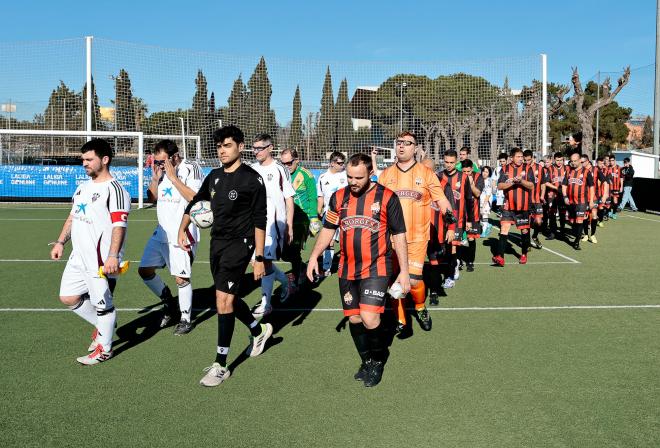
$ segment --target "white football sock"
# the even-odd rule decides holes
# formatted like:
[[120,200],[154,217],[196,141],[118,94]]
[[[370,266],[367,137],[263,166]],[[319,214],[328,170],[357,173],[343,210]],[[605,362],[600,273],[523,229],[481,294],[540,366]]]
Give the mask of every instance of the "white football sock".
[[192,285],[189,283],[183,287],[178,287],[178,295],[179,307],[181,311],[181,320],[191,321],[191,313],[193,293]]
[[154,277],[148,280],[143,279],[143,281],[148,288],[158,297],[161,298],[163,290],[166,286],[157,273]]
[[271,273],[262,277],[261,281],[262,295],[263,293],[262,302],[268,307],[271,303],[271,299],[275,278],[275,273],[271,271]]
[[71,310],[80,317],[91,324],[91,325],[96,326],[97,322],[97,316],[95,307],[91,304],[90,300],[81,300],[81,302],[73,307],[70,307]]
[[115,308],[110,312],[106,313],[102,315],[97,315],[97,325],[98,335],[96,339],[97,342],[102,345],[105,351],[109,351],[111,349],[115,323],[117,314]]

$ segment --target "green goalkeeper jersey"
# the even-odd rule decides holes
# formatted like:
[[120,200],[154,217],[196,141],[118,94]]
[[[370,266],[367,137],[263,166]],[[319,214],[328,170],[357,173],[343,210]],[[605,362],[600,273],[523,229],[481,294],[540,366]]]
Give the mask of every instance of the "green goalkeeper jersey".
[[312,173],[307,169],[299,165],[290,177],[295,191],[294,203],[304,211],[310,219],[317,217],[317,197],[316,182]]

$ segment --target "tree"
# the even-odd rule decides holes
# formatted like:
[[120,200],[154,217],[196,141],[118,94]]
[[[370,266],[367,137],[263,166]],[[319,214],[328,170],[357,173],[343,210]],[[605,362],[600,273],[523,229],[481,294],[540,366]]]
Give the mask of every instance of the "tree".
[[578,123],[579,123],[582,135],[582,151],[587,154],[591,154],[593,150],[594,129],[593,125],[595,116],[597,110],[611,103],[616,96],[629,81],[630,77],[630,67],[625,68],[622,76],[618,79],[617,86],[614,91],[611,91],[611,86],[610,79],[607,77],[600,87],[600,98],[593,101],[585,101],[588,97],[583,88],[580,80],[577,67],[574,67],[571,80],[573,85],[574,95],[573,101],[576,110]]
[[[59,130],[83,130],[81,96],[77,94],[61,80],[59,86],[51,92],[48,105],[44,113],[44,125],[46,129]],[[64,148],[64,153],[68,152],[68,138],[59,138],[51,139],[52,147]]]
[[326,152],[334,150],[333,145],[336,137],[336,122],[334,108],[334,98],[332,86],[332,80],[329,67],[327,67],[323,88],[321,102],[321,107],[318,126],[317,127],[317,147],[319,151]]
[[247,107],[245,137],[247,142],[251,142],[257,134],[263,133],[267,133],[271,135],[273,139],[273,144],[276,145],[276,133],[277,129],[274,112],[270,108],[270,103],[272,92],[272,87],[268,75],[265,59],[262,56],[247,84]]
[[302,149],[302,128],[301,107],[301,103],[300,90],[298,85],[296,89],[293,100],[293,112],[290,132],[288,142],[289,147],[298,150]]
[[196,88],[192,103],[192,107],[190,115],[191,123],[191,134],[195,135],[200,137],[200,142],[201,150],[204,155],[213,154],[211,125],[210,127],[209,103],[208,96],[207,81],[202,71],[199,69],[195,81]]
[[234,82],[228,101],[228,105],[225,120],[227,125],[234,125],[244,130],[246,121],[245,119],[247,110],[247,88],[243,82],[240,73],[238,77]]
[[348,89],[347,80],[344,78],[340,84],[335,108],[336,126],[336,148],[339,150],[347,153],[353,149],[354,133],[353,129],[350,104],[348,96]]
[[128,73],[123,69],[121,69],[117,77],[115,77],[116,102],[115,107],[115,128],[119,131],[135,131],[135,115],[133,97],[130,78]]
[[641,143],[643,148],[648,148],[653,146],[653,122],[651,117],[647,116],[644,122]]
[[[92,76],[92,117],[91,130],[100,131],[106,130],[105,128],[100,120],[100,110],[99,103],[94,81]],[[85,126],[82,127],[86,129],[87,98],[87,83],[85,83],[82,90],[81,97],[82,112],[85,122]]]

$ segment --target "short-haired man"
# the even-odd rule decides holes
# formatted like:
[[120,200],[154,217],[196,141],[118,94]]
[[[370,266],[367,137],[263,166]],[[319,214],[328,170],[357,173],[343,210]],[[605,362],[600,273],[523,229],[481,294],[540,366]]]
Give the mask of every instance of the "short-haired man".
[[280,161],[290,172],[292,185],[295,191],[294,202],[293,231],[293,241],[286,246],[282,258],[292,263],[293,284],[296,288],[300,286],[300,279],[302,263],[301,253],[304,248],[309,234],[315,237],[322,227],[317,214],[317,202],[316,181],[312,173],[300,164],[297,150],[286,148],[280,153]]
[[616,220],[622,193],[623,191],[623,185],[621,173],[621,169],[616,162],[616,157],[613,155],[609,155],[609,173],[611,180],[611,186],[610,190],[611,200],[611,207],[609,217]]
[[384,311],[388,282],[394,271],[391,246],[393,242],[400,270],[396,282],[404,295],[410,290],[407,254],[406,225],[399,197],[391,190],[371,180],[373,169],[371,158],[365,154],[356,154],[349,159],[347,172],[348,186],[337,191],[331,196],[321,232],[311,253],[306,274],[311,281],[319,272],[317,258],[333,239],[335,231],[339,230],[341,254],[338,273],[340,295],[345,316],[349,318],[350,332],[361,360],[361,365],[354,378],[363,382],[366,387],[376,386],[381,380],[387,353],[386,338],[382,331],[381,315]]
[[524,162],[531,168],[535,178],[534,187],[532,191],[532,195],[530,211],[530,223],[532,228],[531,243],[536,249],[542,249],[542,245],[538,237],[538,235],[543,226],[544,210],[543,202],[545,202],[545,184],[548,180],[546,169],[541,164],[536,162],[536,158],[531,150],[525,150],[523,153]]
[[568,219],[572,226],[574,240],[572,245],[575,250],[580,250],[580,243],[583,227],[583,223],[588,211],[594,208],[594,179],[591,171],[581,166],[581,157],[580,153],[576,151],[571,154],[570,159],[571,170],[569,170],[563,180],[562,187],[563,198],[568,210]]
[[584,222],[584,234],[582,241],[588,241],[594,244],[597,243],[596,233],[597,227],[603,206],[609,194],[609,185],[608,180],[598,163],[593,167],[587,155],[586,159],[582,157],[583,164],[582,165],[585,169],[591,172],[594,180],[594,203],[592,208],[588,211],[587,218]]
[[269,134],[264,133],[256,136],[252,148],[256,161],[250,167],[260,174],[266,188],[267,198],[267,217],[264,259],[265,274],[261,281],[262,295],[261,301],[252,313],[257,317],[264,317],[272,312],[271,301],[275,280],[279,281],[281,285],[280,302],[286,301],[289,295],[289,279],[284,272],[277,267],[274,262],[280,259],[285,244],[290,244],[293,239],[293,224],[295,191],[292,186],[289,170],[272,157],[273,141]]
[[480,198],[485,186],[481,173],[473,171],[473,163],[471,159],[467,159],[462,162],[462,171],[467,177],[473,200],[472,207],[472,214],[467,217],[467,221],[471,222],[471,228],[467,231],[468,245],[463,252],[462,258],[465,262],[467,272],[474,272],[474,263],[476,255],[476,241],[480,236],[481,230]]
[[[471,154],[472,150],[469,146],[464,146],[458,151],[459,161],[456,166],[457,171],[462,172],[463,166],[463,162],[470,159]],[[473,173],[479,173],[480,169],[476,162],[473,162],[472,168]]]
[[629,203],[632,211],[635,212],[637,211],[637,207],[631,193],[633,187],[634,171],[629,158],[624,158],[624,166],[621,170],[621,174],[623,181],[623,196],[620,207],[621,210],[624,210],[625,206]]
[[252,357],[260,355],[273,331],[272,324],[260,324],[253,316],[247,304],[238,295],[242,278],[254,253],[253,276],[256,281],[264,276],[264,249],[266,230],[267,205],[264,181],[257,172],[241,161],[241,153],[244,148],[244,134],[239,128],[229,125],[215,131],[214,138],[222,167],[212,170],[205,178],[198,192],[189,203],[180,223],[178,234],[178,246],[190,249],[190,243],[186,231],[190,223],[190,210],[194,204],[202,200],[210,201],[214,219],[211,229],[210,264],[215,289],[216,307],[218,315],[218,335],[215,361],[206,370],[206,374],[200,381],[201,385],[209,387],[218,386],[232,375],[226,364],[236,319],[248,327],[251,334],[251,343],[247,353]]
[[564,154],[557,151],[554,155],[554,164],[548,170],[548,178],[545,184],[546,189],[547,211],[549,233],[547,237],[548,241],[554,239],[558,232],[557,225],[557,213],[559,216],[560,225],[559,229],[562,238],[564,238],[566,219],[566,207],[563,198],[561,185],[568,170],[564,163]]
[[[158,223],[153,234],[145,246],[138,272],[146,286],[163,301],[163,316],[160,325],[163,329],[175,316],[177,307],[180,312],[180,322],[175,326],[174,335],[188,334],[192,329],[191,318],[193,291],[191,283],[192,265],[200,237],[199,229],[192,222],[186,230],[190,244],[190,251],[185,250],[178,245],[178,228],[187,205],[201,187],[203,177],[201,169],[197,163],[181,158],[177,144],[171,140],[162,140],[155,145],[153,152],[152,177],[147,191],[149,199],[156,204]],[[175,303],[169,288],[156,272],[156,269],[167,266],[178,287],[178,308]]]
[[113,293],[121,261],[123,257],[128,215],[130,210],[130,195],[112,175],[109,170],[113,155],[111,146],[105,140],[92,139],[81,147],[82,163],[89,180],[80,184],[73,195],[71,211],[50,253],[51,260],[60,260],[63,255],[64,245],[71,239],[73,248],[62,276],[59,295],[61,302],[69,307],[73,312],[93,326],[92,342],[88,349],[89,353],[76,359],[83,365],[94,365],[112,358],[112,342],[116,318],[116,312],[113,301]]
[[[404,131],[397,136],[396,143],[397,162],[384,170],[379,177],[378,182],[395,192],[399,198],[403,212],[406,228],[407,254],[408,265],[407,270],[411,279],[411,294],[418,320],[422,329],[430,332],[432,325],[432,320],[425,305],[426,295],[426,290],[422,275],[427,251],[431,219],[431,202],[435,202],[437,207],[445,211],[449,208],[449,204],[434,173],[423,164],[416,161],[415,157],[417,142],[415,134],[409,131]],[[397,330],[402,332],[407,322],[404,306],[404,297],[395,302],[398,321]]]
[[519,148],[514,148],[510,151],[512,162],[503,169],[498,182],[498,188],[505,192],[505,201],[502,214],[498,250],[492,259],[495,265],[503,267],[505,263],[504,256],[507,244],[509,230],[514,223],[521,233],[521,254],[519,264],[526,264],[530,245],[529,232],[530,225],[529,218],[529,211],[535,180],[532,169],[524,163],[523,151]]
[[[337,191],[347,186],[347,176],[345,170],[346,155],[338,151],[333,151],[330,156],[328,170],[320,175],[317,184],[317,212],[320,219],[325,217],[331,196]],[[335,239],[331,240],[328,247],[323,253],[323,263],[322,268],[323,272],[323,276],[327,277],[331,275],[331,269],[334,256],[334,242],[339,238],[336,234]]]

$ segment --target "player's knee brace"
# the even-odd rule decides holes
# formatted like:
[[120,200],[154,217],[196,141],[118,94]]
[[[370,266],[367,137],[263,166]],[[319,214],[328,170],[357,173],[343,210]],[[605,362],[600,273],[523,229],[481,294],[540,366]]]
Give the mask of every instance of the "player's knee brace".
[[184,288],[190,285],[190,281],[188,280],[184,280],[180,281],[177,281],[177,286],[179,289]]

